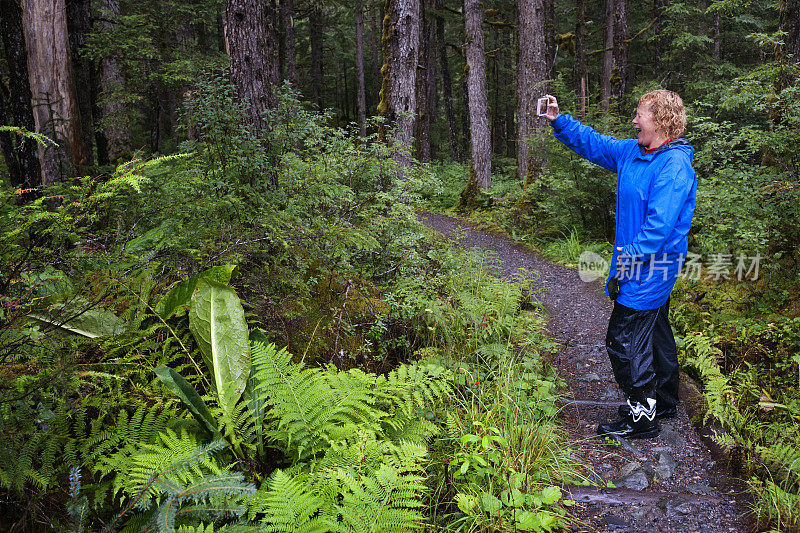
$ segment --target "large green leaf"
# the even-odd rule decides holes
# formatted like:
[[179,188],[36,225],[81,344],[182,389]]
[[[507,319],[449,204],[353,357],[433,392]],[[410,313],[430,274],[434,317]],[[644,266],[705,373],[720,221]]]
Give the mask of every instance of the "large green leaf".
[[36,313],[31,313],[26,316],[40,322],[48,323],[62,330],[67,331],[90,338],[94,338],[122,334],[125,330],[125,322],[110,311],[97,307],[83,299],[75,297],[66,303],[58,303],[52,304],[46,309]]
[[166,320],[175,314],[182,315],[184,306],[188,304],[199,279],[204,278],[212,280],[222,284],[228,284],[236,269],[236,265],[222,265],[212,267],[181,282],[172,287],[161,299],[156,305],[155,311],[162,319]]
[[206,278],[200,278],[192,295],[189,315],[191,331],[200,349],[207,367],[211,371],[220,407],[231,413],[245,389],[250,372],[251,358],[248,336],[248,328],[244,318],[244,310],[238,297],[232,288]]
[[205,403],[192,385],[175,370],[164,365],[155,368],[156,375],[167,387],[171,391],[180,398],[201,424],[205,425],[212,436],[217,435],[218,431],[214,417]]

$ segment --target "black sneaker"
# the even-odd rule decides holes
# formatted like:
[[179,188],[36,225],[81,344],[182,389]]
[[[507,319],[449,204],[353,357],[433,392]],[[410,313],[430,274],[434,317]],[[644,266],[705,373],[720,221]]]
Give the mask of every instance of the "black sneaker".
[[655,419],[651,421],[644,417],[640,418],[639,422],[634,422],[632,416],[629,414],[614,422],[599,424],[597,428],[597,433],[602,436],[615,436],[626,439],[649,438],[655,437],[659,434],[660,430],[658,423]]
[[[655,417],[659,419],[670,419],[677,416],[677,406],[671,405],[661,406],[663,405],[657,403]],[[629,405],[623,404],[618,407],[618,415],[621,417],[625,417],[630,416],[631,411]]]

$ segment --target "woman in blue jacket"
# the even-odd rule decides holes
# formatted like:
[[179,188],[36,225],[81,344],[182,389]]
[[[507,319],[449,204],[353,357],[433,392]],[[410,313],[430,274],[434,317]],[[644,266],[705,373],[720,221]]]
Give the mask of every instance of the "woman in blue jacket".
[[619,406],[619,420],[598,425],[599,434],[613,434],[627,438],[649,438],[659,434],[657,419],[675,416],[678,399],[679,370],[675,343],[668,319],[669,297],[688,250],[687,238],[695,206],[696,192],[696,174],[692,167],[693,149],[681,136],[686,127],[686,115],[681,98],[674,91],[658,90],[647,93],[640,98],[633,124],[637,132],[637,139],[618,139],[600,134],[567,115],[560,115],[556,98],[548,95],[549,102],[546,118],[551,121],[556,138],[584,158],[617,173],[616,226],[611,268],[605,291],[615,301],[606,336],[606,345],[616,380],[628,399],[627,405]]

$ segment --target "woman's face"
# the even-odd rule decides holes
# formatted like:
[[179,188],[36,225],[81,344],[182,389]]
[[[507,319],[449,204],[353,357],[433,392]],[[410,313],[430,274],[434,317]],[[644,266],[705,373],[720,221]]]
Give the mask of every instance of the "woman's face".
[[639,145],[648,148],[655,148],[659,146],[667,139],[658,134],[652,113],[648,106],[640,104],[637,109],[637,113],[632,122],[637,131],[637,138]]

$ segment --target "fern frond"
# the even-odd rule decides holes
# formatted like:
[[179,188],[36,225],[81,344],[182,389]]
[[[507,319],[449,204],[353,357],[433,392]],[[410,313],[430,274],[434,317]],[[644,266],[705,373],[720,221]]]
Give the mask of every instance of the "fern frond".
[[323,500],[309,491],[304,475],[290,476],[279,469],[273,473],[266,485],[268,489],[259,491],[254,499],[249,516],[251,520],[257,515],[261,515],[262,530],[270,532],[301,533],[323,532],[328,530],[317,515],[323,504]]

